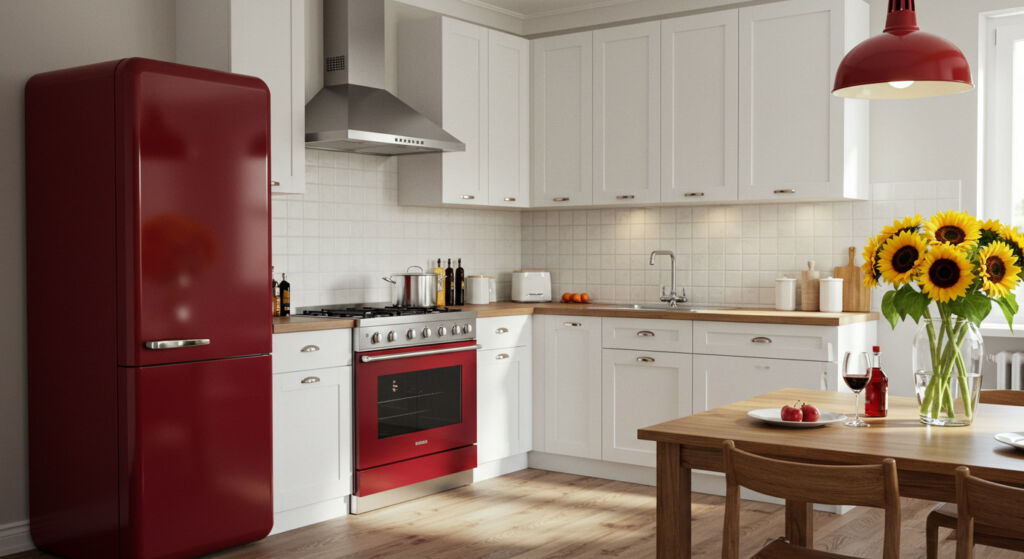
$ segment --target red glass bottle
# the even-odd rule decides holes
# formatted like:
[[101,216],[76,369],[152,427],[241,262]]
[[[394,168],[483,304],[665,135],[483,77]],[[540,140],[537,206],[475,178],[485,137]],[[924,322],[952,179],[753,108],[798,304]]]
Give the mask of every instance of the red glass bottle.
[[880,368],[880,346],[872,346],[873,353],[871,367],[871,374],[869,382],[865,392],[866,397],[865,404],[865,415],[869,417],[886,417],[888,409],[888,380],[886,376]]

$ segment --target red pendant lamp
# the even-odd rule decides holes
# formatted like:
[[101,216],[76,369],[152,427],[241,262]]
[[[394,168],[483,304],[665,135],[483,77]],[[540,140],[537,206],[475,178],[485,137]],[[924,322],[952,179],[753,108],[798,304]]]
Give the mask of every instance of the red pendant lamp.
[[841,97],[865,99],[908,99],[946,95],[972,90],[973,86],[969,65],[963,53],[952,43],[938,36],[921,31],[917,25],[915,0],[889,0],[886,26],[882,34],[865,40],[848,52],[837,69],[833,94]]

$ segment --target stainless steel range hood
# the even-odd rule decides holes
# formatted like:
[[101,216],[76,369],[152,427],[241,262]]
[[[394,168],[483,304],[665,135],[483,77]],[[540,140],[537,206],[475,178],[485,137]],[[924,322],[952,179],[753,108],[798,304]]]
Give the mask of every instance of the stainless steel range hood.
[[324,0],[324,88],[306,104],[306,148],[384,155],[394,155],[446,151],[465,151],[465,145],[433,122],[385,90],[386,15],[385,0]]

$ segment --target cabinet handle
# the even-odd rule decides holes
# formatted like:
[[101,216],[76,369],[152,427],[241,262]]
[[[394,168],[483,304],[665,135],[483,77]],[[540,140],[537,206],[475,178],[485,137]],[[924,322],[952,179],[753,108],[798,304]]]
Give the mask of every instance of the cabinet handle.
[[777,189],[772,192],[775,194],[795,194],[797,190],[790,188],[788,189]]
[[583,323],[577,322],[565,322],[564,321],[563,326],[572,327],[581,327]]
[[509,354],[505,353],[501,353],[501,354],[496,355],[495,359],[498,360],[502,360],[510,358]]
[[636,335],[639,337],[654,337],[655,333],[651,331],[647,330],[642,330],[644,331],[638,331]]
[[304,377],[301,381],[300,380],[301,384],[311,384],[318,383],[322,380],[319,377],[315,376]]
[[504,327],[500,327],[495,330],[496,335],[497,334],[504,334],[509,332],[509,329]]
[[568,197],[557,197],[552,199],[555,202],[566,202],[570,200],[570,198]]
[[643,363],[651,363],[655,362],[655,359],[651,357],[645,356],[640,356],[636,358],[636,361]]
[[689,192],[684,194],[684,197],[704,197],[706,193],[702,192]]
[[312,344],[311,344],[303,347],[302,347],[300,351],[306,353],[316,352],[320,350],[320,347],[316,345]]
[[270,186],[274,187],[278,187],[282,185],[281,184],[280,182],[275,180],[271,180],[270,182]]
[[509,202],[515,202],[518,200],[514,197],[506,197],[505,196],[504,201]]
[[619,195],[615,197],[617,198],[615,199],[622,200],[630,200],[635,199],[635,195]]
[[762,344],[770,344],[772,343],[772,339],[767,337],[759,336],[751,339],[752,344],[753,343]]
[[472,195],[461,195],[461,199],[466,200],[474,200],[476,196]]

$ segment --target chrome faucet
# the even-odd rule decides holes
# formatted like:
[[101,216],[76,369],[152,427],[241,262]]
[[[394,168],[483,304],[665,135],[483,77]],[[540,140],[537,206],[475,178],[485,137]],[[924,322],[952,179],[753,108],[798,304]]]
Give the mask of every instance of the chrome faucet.
[[688,301],[685,294],[685,289],[682,289],[677,295],[675,278],[676,264],[676,258],[673,252],[668,250],[655,250],[651,252],[649,263],[652,267],[655,263],[655,257],[660,255],[663,256],[669,256],[671,261],[671,270],[670,283],[671,291],[667,296],[665,293],[665,286],[662,285],[660,301],[669,303],[671,308],[677,308],[679,302],[685,303]]

